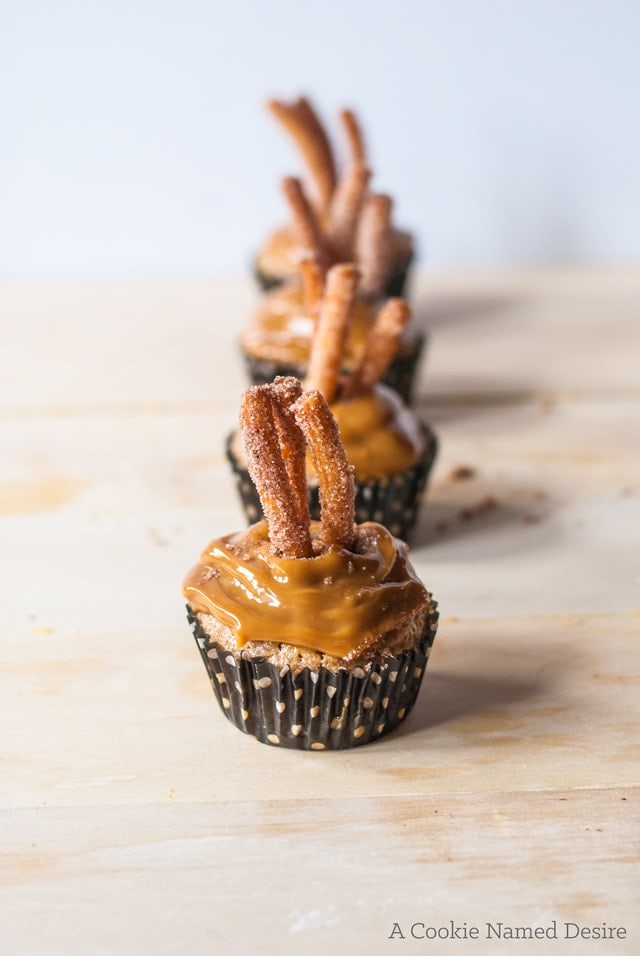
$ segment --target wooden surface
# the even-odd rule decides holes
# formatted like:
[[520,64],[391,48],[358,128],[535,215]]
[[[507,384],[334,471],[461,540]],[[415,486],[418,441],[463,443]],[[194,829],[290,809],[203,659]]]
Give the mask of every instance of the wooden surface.
[[[443,953],[640,953],[639,790],[640,620],[640,271],[631,269],[426,276],[414,287],[414,303],[431,332],[418,409],[440,432],[441,450],[412,551],[414,564],[441,604],[441,624],[418,703],[401,730],[381,742],[346,754],[293,753],[259,745],[227,724],[216,705],[183,615],[180,580],[210,538],[243,526],[221,447],[235,421],[244,379],[234,340],[257,295],[248,281],[216,281],[20,286],[0,288],[0,528],[2,575],[0,598],[0,742],[1,778],[0,951],[10,954],[253,954],[430,952]],[[451,925],[479,926],[480,939],[411,939],[411,927]],[[624,940],[565,939],[565,925],[600,926],[624,926]],[[530,941],[487,938],[487,924],[541,929],[548,936]],[[397,922],[407,938],[388,939]]]

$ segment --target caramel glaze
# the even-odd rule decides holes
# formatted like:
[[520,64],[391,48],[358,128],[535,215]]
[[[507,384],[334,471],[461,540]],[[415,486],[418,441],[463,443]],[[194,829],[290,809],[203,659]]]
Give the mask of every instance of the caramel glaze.
[[320,522],[311,522],[311,531],[315,557],[307,559],[282,558],[271,553],[266,522],[262,520],[245,531],[213,540],[200,557],[200,561],[186,576],[183,587],[184,593],[194,611],[211,615],[235,632],[237,645],[240,649],[250,641],[271,641],[304,648],[349,662],[369,651],[379,652],[381,641],[392,636],[429,606],[429,595],[408,562],[406,546],[379,524],[370,522],[355,526],[352,549],[323,548]]
[[[241,337],[241,344],[244,350],[254,358],[300,368],[302,374],[308,363],[315,324],[314,317],[309,314],[305,307],[301,287],[298,282],[290,282],[266,294],[263,302]],[[343,363],[346,370],[354,368],[363,353],[379,304],[356,300],[350,319],[349,331],[343,355]],[[415,341],[416,333],[412,326],[405,331],[399,347],[400,353],[411,349]]]
[[[355,479],[361,481],[384,478],[403,471],[417,461],[424,449],[424,440],[418,421],[413,413],[392,390],[382,385],[376,385],[373,389],[348,399],[339,398],[331,406],[349,462],[353,466]],[[233,455],[239,463],[245,463],[239,432],[234,435],[232,446]],[[307,460],[307,475],[312,482],[316,480],[310,456]]]
[[[257,266],[260,271],[269,277],[286,279],[295,277],[298,273],[298,265],[300,257],[300,247],[296,242],[290,227],[286,226],[277,230],[270,235],[257,258]],[[397,229],[391,229],[392,260],[395,265],[400,265],[410,259],[413,251],[413,236],[408,232]]]
[[[377,385],[371,389],[350,398],[336,400],[331,406],[349,462],[353,466],[355,477],[362,480],[380,478],[403,471],[415,462],[424,449],[424,440],[416,417],[395,392],[383,385]],[[313,473],[308,465],[308,474]]]

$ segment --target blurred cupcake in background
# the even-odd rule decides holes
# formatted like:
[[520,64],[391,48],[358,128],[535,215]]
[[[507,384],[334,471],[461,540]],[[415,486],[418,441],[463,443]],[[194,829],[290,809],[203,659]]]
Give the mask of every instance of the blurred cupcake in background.
[[[398,394],[380,382],[410,322],[410,308],[402,298],[389,299],[377,312],[363,339],[360,356],[353,364],[346,361],[359,272],[352,264],[340,264],[329,268],[324,286],[317,286],[321,296],[314,305],[317,317],[314,327],[304,388],[319,390],[329,403],[336,420],[349,462],[354,470],[356,494],[356,515],[358,521],[374,520],[384,525],[395,535],[405,540],[409,538],[417,519],[430,471],[437,453],[437,438],[432,429],[419,420]],[[236,432],[227,439],[227,454],[236,478],[238,489],[248,520],[252,523],[262,515],[260,500],[250,479],[238,436]],[[311,466],[308,492],[311,517],[318,518],[320,511],[319,484]],[[274,383],[283,391],[298,379],[277,377]]]
[[[319,243],[327,265],[348,261],[354,261],[363,271],[362,293],[374,297],[383,294],[396,296],[404,294],[410,267],[414,254],[414,240],[412,234],[396,227],[392,221],[392,200],[384,195],[384,217],[380,218],[380,210],[372,211],[370,200],[374,197],[369,190],[371,175],[361,126],[354,112],[348,109],[341,110],[340,118],[347,149],[346,163],[339,169],[332,143],[316,111],[307,98],[301,97],[289,103],[276,99],[270,100],[267,107],[290,136],[302,156],[306,169],[315,226],[314,246]],[[290,221],[269,236],[255,258],[254,270],[261,287],[266,290],[296,277],[299,262],[314,252],[309,246],[309,236],[293,215]],[[363,260],[367,258],[371,232],[368,220],[372,217],[380,221],[380,235],[376,240],[382,258],[374,281],[370,281]]]
[[[328,254],[316,214],[301,182],[292,176],[283,180],[282,188],[290,209],[295,234],[300,237],[299,257],[288,278],[266,294],[242,334],[240,342],[250,381],[257,385],[271,381],[278,375],[293,375],[302,379],[306,374],[313,337],[332,257]],[[354,370],[363,355],[367,337],[385,300],[384,281],[388,266],[388,257],[385,245],[390,211],[388,198],[380,195],[369,195],[363,203],[347,201],[348,207],[360,209],[360,256],[356,262],[359,276],[357,292],[352,301],[348,333],[343,352],[344,372]],[[382,380],[410,403],[414,383],[425,344],[425,334],[412,322],[405,327]],[[349,261],[345,244],[342,262]],[[362,187],[354,184],[356,191]]]

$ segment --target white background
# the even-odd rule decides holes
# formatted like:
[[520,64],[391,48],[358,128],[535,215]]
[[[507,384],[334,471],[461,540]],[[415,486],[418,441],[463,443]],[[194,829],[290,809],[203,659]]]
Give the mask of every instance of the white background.
[[267,97],[308,93],[332,122],[340,105],[355,106],[364,120],[377,187],[395,195],[398,220],[418,233],[423,257],[436,268],[486,264],[614,261],[640,258],[640,4],[635,0],[315,0],[217,0],[84,2],[75,0],[0,0],[0,278],[170,276],[242,272],[263,236],[284,216],[277,178],[301,170],[297,155],[261,105]]

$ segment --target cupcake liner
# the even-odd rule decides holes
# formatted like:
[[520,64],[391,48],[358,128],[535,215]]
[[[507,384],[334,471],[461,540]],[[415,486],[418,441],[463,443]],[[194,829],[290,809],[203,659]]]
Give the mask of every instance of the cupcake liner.
[[192,609],[187,604],[187,614],[203,661],[219,704],[227,719],[239,729],[266,744],[304,750],[340,750],[368,743],[394,730],[411,711],[420,688],[437,628],[438,617],[437,606],[433,601],[425,627],[415,647],[365,666],[343,667],[336,671],[321,666],[317,671],[307,667],[296,673],[287,666],[278,668],[263,657],[253,657],[246,651],[225,649],[206,634]]
[[[425,348],[426,338],[425,334],[418,334],[409,349],[393,359],[380,381],[398,393],[406,404],[410,405],[417,369]],[[306,376],[306,366],[281,363],[270,360],[260,359],[243,352],[243,356],[248,377],[251,384],[257,385],[266,384],[273,381],[277,375],[285,376],[291,375],[301,380]]]
[[397,263],[387,280],[384,292],[388,297],[404,296],[411,267],[414,257],[412,252],[409,256],[402,261]]
[[389,387],[399,394],[405,403],[410,406],[413,399],[413,390],[416,380],[418,367],[426,348],[427,336],[423,333],[419,333],[412,344],[411,348],[395,357],[389,365],[380,382]]
[[[421,429],[426,444],[421,456],[412,466],[397,474],[383,478],[364,481],[355,479],[355,509],[357,522],[374,521],[384,525],[393,535],[407,541],[417,521],[429,474],[437,452],[438,444],[435,433],[427,426],[421,422]],[[232,448],[234,433],[227,438],[226,454],[234,474],[238,492],[248,523],[253,524],[264,516],[260,499],[246,467],[238,462]],[[309,506],[311,518],[318,521],[321,516],[318,485],[309,485]]]

